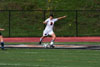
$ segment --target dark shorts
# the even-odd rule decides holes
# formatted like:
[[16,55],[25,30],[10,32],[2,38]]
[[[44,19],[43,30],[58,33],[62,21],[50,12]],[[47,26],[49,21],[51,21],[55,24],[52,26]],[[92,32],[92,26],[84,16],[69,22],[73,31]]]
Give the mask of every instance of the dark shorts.
[[3,35],[1,33],[0,31],[0,35]]

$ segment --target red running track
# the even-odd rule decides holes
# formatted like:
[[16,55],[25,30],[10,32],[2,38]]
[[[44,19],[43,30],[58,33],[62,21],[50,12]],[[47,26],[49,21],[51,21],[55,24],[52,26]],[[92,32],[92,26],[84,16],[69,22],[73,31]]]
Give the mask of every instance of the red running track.
[[[100,42],[100,37],[57,37],[55,41],[56,42]],[[4,41],[7,42],[39,42],[39,39],[41,38],[37,37],[19,37],[15,38],[4,38]],[[48,37],[44,39],[44,42],[50,42],[52,40],[50,39],[52,38]]]

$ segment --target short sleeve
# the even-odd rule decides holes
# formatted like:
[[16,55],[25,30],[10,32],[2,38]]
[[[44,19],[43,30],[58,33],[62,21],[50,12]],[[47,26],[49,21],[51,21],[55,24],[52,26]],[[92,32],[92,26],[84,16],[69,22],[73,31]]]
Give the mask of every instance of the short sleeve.
[[45,23],[48,23],[49,21],[49,19],[47,19],[46,18]]
[[55,22],[58,21],[58,18],[56,18],[52,20]]

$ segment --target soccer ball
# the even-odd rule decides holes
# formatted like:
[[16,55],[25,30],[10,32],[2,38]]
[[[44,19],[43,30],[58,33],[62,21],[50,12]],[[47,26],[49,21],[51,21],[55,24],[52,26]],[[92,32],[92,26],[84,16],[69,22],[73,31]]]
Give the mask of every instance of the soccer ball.
[[44,43],[43,46],[44,48],[48,48],[49,44],[48,46],[48,43]]

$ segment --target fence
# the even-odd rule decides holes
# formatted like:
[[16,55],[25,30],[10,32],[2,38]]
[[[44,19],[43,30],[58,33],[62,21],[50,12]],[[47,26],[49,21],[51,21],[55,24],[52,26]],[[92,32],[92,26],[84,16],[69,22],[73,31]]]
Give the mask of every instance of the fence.
[[0,26],[1,28],[5,28],[5,30],[6,31],[2,32],[5,37],[38,37],[42,36],[43,28],[44,30],[44,25],[42,23],[47,17],[48,19],[48,17],[50,13],[51,12],[53,13],[55,17],[59,17],[65,15],[67,15],[67,18],[62,20],[60,20],[57,22],[55,24],[54,30],[57,36],[63,36],[61,37],[66,36],[100,36],[100,10],[50,10],[50,11],[46,10],[1,10],[0,13]]

